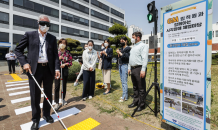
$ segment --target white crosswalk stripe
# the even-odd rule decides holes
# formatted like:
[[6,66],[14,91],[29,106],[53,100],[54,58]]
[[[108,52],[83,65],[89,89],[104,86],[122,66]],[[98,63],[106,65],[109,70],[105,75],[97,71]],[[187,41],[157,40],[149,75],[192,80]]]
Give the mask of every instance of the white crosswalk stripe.
[[11,82],[7,82],[4,84],[10,84],[19,83],[26,82],[30,82],[27,80],[23,81],[19,81]]
[[[80,110],[74,107],[72,108],[58,113],[60,117],[60,119],[63,119],[76,114],[81,112]],[[24,130],[29,130],[31,128],[32,122],[28,122],[28,123],[20,125],[21,129]],[[47,123],[44,119],[41,118],[40,120],[39,127],[42,127],[50,124],[51,123]],[[58,121],[58,117],[54,114],[52,115],[51,115],[54,120],[54,122]]]
[[21,84],[14,84],[6,85],[6,87],[10,87],[14,86],[25,85],[30,84],[28,83],[23,83]]
[[20,95],[28,93],[30,93],[30,90],[25,91],[17,92],[13,93],[9,93],[9,96],[13,96]]
[[[28,107],[18,108],[20,109],[15,109],[15,114],[18,115],[26,113],[32,111],[31,106],[26,106]],[[40,108],[44,107],[43,106],[43,103],[40,103]],[[55,105],[54,99],[52,102],[52,105]],[[59,102],[61,102],[61,99],[59,99]]]
[[[23,97],[25,98],[14,99],[16,100],[11,100],[12,105],[13,104],[21,102],[30,100],[30,97]],[[41,97],[43,97],[43,94],[41,94]]]
[[17,90],[27,88],[29,88],[29,86],[22,86],[24,87],[19,87],[7,89],[7,91]]

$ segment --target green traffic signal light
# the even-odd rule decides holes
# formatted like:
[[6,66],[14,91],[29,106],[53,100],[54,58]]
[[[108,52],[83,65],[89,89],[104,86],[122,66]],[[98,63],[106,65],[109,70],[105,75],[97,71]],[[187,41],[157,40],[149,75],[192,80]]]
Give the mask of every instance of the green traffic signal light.
[[147,17],[148,21],[151,22],[153,18],[153,15],[152,14],[148,14]]

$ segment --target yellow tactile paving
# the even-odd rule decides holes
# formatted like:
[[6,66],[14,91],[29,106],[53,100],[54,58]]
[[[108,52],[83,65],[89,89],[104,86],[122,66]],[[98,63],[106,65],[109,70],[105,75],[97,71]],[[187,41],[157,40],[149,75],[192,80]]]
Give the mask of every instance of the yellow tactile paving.
[[101,124],[95,120],[91,118],[89,118],[85,120],[72,126],[66,129],[71,130],[91,130]]
[[[14,80],[10,80],[6,82],[10,82],[19,81],[27,80],[29,79],[24,79],[20,78],[17,74],[10,74],[12,77],[13,79],[14,77]],[[8,74],[4,74],[7,75],[8,75]]]

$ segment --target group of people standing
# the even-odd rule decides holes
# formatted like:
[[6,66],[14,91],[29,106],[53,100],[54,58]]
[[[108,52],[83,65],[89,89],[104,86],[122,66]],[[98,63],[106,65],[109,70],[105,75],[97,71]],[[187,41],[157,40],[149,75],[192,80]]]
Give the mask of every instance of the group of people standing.
[[[67,40],[63,39],[59,40],[58,44],[59,50],[57,47],[57,38],[48,32],[49,28],[51,25],[49,17],[45,15],[40,15],[38,21],[39,28],[37,31],[27,32],[25,33],[23,38],[15,49],[15,53],[23,69],[27,71],[29,81],[31,101],[32,115],[32,119],[33,123],[30,130],[38,130],[39,121],[41,116],[40,102],[41,96],[41,92],[34,80],[32,76],[33,75],[40,86],[43,84],[44,92],[48,98],[49,101],[52,102],[52,88],[53,82],[55,79],[54,99],[55,97],[55,107],[56,111],[59,107],[60,75],[62,72],[63,90],[63,99],[65,99],[66,91],[66,85],[68,77],[68,70],[72,65],[72,55],[66,50],[67,44]],[[130,75],[133,83],[134,96],[133,97],[134,99],[132,104],[127,107],[132,108],[138,105],[139,101],[142,101],[141,105],[138,110],[139,111],[145,108],[145,104],[143,99],[146,89],[145,79],[147,63],[148,59],[148,46],[141,41],[142,34],[138,32],[133,33],[131,42],[135,44],[132,49],[126,45],[128,41],[126,37],[121,38],[120,41],[122,48],[115,50],[118,54],[118,59],[120,76],[122,84],[123,92],[122,96],[119,102],[123,102],[128,99],[128,87],[127,83],[128,79],[128,74]],[[102,49],[100,53],[93,49],[94,43],[91,39],[88,41],[82,56],[82,63],[81,70],[77,78],[76,83],[78,83],[78,80],[83,72],[83,90],[82,97],[84,101],[88,98],[91,99],[93,98],[95,89],[95,74],[96,64],[98,57],[100,62],[99,67],[102,71],[104,83],[108,85],[104,93],[104,95],[111,93],[111,74],[112,64],[113,50],[110,46],[110,42],[107,38],[102,45]],[[54,121],[50,114],[51,107],[48,102],[44,98],[43,107],[43,118],[49,123],[53,123]],[[28,51],[27,56],[23,54],[26,47]],[[63,100],[62,104],[67,104],[66,100]]]

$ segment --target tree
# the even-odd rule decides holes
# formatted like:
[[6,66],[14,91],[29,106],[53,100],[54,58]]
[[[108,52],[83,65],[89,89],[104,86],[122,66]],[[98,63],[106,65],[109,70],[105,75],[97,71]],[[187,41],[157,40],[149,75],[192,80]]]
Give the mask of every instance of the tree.
[[117,36],[113,37],[115,38],[111,37],[107,38],[110,40],[111,44],[111,45],[115,45],[117,49],[120,45],[120,40],[122,37],[126,37],[127,39],[127,45],[130,46],[132,45],[131,40],[128,36],[124,35],[119,35]]
[[113,23],[115,24],[113,26],[109,28],[109,33],[113,34],[114,35],[125,35],[127,32],[127,27],[117,23]]

